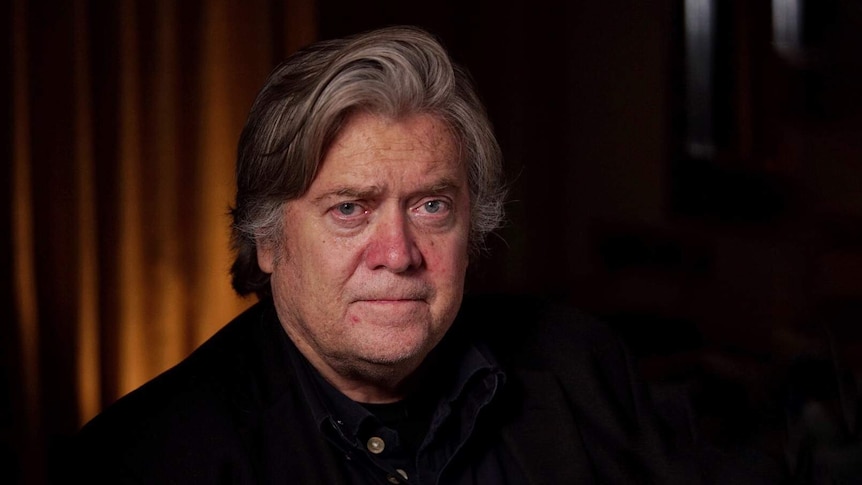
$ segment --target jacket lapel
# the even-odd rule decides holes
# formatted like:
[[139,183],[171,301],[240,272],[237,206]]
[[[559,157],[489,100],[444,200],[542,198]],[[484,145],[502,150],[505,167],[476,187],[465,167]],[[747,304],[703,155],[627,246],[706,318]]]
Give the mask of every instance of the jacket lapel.
[[233,381],[237,391],[233,393],[240,424],[239,429],[240,438],[251,461],[252,474],[259,483],[344,483],[341,459],[325,439],[314,421],[287,354],[287,339],[271,307],[253,327],[251,342],[244,364]]

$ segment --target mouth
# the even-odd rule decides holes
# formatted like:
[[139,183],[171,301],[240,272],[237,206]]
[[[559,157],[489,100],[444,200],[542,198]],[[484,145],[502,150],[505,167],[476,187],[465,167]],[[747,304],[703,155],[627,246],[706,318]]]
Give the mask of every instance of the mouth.
[[366,306],[382,308],[414,305],[419,304],[430,304],[433,298],[434,293],[432,289],[424,285],[407,285],[399,287],[371,286],[369,286],[356,292],[349,296],[348,303],[352,305]]
[[389,304],[398,304],[409,303],[424,302],[425,300],[421,298],[364,298],[355,300],[354,303],[365,303],[386,305]]
[[428,312],[429,306],[425,300],[414,298],[375,297],[356,300],[350,304],[350,313],[353,323],[363,322],[389,328],[404,328],[423,320],[422,316]]
[[385,291],[368,291],[363,294],[354,295],[350,302],[355,303],[395,304],[402,303],[428,302],[429,292],[418,288],[414,290],[397,290],[389,292]]

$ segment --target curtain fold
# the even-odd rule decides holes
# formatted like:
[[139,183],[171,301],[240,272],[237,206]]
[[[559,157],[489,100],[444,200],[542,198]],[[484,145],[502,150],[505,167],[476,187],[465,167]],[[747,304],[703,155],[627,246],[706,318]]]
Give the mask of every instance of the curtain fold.
[[177,362],[251,302],[234,296],[229,284],[229,207],[233,193],[233,168],[237,139],[257,90],[274,64],[316,36],[315,0],[198,0],[40,1],[14,0],[4,13],[6,32],[4,64],[13,74],[3,94],[10,124],[7,208],[3,218],[4,248],[9,248],[9,273],[3,282],[10,287],[10,314],[3,328],[4,369],[2,451],[10,450],[13,482],[42,483],[50,478],[45,471],[77,428],[105,406]]

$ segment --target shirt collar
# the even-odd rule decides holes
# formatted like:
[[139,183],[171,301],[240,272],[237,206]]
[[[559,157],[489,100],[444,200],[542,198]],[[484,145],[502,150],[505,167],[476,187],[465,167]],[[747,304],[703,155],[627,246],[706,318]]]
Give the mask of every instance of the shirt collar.
[[[434,376],[434,378],[425,380],[436,387],[418,388],[418,392],[438,402],[431,427],[431,431],[448,418],[457,403],[473,400],[480,408],[491,401],[505,380],[505,375],[490,350],[482,345],[461,341],[449,335],[431,352],[418,372]],[[362,405],[351,400],[327,382],[299,351],[286,333],[282,332],[284,345],[315,422],[324,434],[333,433],[346,443],[359,447],[360,430],[370,422],[380,425],[378,419]]]

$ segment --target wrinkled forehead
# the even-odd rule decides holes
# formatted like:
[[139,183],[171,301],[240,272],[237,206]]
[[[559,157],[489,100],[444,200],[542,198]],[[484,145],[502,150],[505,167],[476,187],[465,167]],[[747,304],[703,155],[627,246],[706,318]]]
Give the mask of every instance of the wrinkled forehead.
[[452,134],[444,123],[435,117],[423,114],[394,118],[368,113],[357,113],[344,123],[339,133],[330,145],[319,166],[312,186],[318,185],[319,178],[348,180],[352,178],[370,180],[387,175],[390,181],[409,177],[419,184],[434,179],[446,180],[449,185],[466,186],[466,173],[457,155]]
[[[455,134],[445,119],[441,116],[432,113],[420,112],[400,114],[395,116],[368,110],[361,110],[349,113],[340,124],[330,145],[343,140],[346,132],[353,131],[358,126],[376,125],[382,127],[388,127],[399,126],[407,128],[411,134],[418,135],[414,140],[429,141],[431,144],[423,148],[447,150],[456,142]],[[394,139],[390,141],[397,143],[399,139]],[[403,140],[407,142],[412,140]]]
[[313,179],[317,177],[324,164],[333,151],[339,151],[342,155],[354,152],[358,159],[362,151],[395,152],[409,152],[419,150],[434,154],[435,158],[448,162],[455,162],[460,168],[467,168],[461,141],[452,125],[441,115],[431,112],[412,112],[393,115],[370,109],[355,109],[346,113],[337,124],[322,149]]

